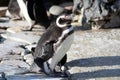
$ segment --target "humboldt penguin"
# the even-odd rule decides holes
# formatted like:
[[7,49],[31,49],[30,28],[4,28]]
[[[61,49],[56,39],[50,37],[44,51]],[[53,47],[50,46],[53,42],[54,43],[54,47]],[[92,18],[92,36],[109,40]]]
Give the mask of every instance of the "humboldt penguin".
[[35,49],[35,53],[33,54],[34,58],[34,62],[31,66],[31,70],[34,71],[38,72],[39,70],[43,71],[47,74],[50,75],[52,75],[57,76],[55,75],[59,72],[55,71],[55,67],[58,65],[63,65],[65,64],[67,59],[67,55],[66,53],[69,49],[73,41],[74,36],[73,35],[73,27],[71,25],[72,18],[70,14],[69,15],[67,14],[61,14],[56,20],[56,22],[55,20],[41,37],[37,44],[37,45]]
[[27,26],[25,30],[32,30],[34,24],[38,24],[42,26],[46,29],[49,27],[50,23],[49,19],[47,15],[45,5],[44,7],[44,3],[43,1],[45,0],[10,0],[8,7],[8,10],[6,12],[6,16],[7,16],[14,19],[18,19],[22,17],[22,18],[26,18],[25,19],[28,23],[28,28]]

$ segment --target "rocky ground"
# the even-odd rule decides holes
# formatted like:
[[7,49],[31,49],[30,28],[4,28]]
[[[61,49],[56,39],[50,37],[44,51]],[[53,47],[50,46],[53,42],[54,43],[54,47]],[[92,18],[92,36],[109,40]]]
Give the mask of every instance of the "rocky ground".
[[[75,28],[75,38],[73,44],[67,54],[68,54],[68,60],[66,65],[69,67],[69,71],[71,74],[70,80],[119,80],[120,78],[120,51],[119,53],[120,47],[120,29],[101,29],[96,31],[90,30],[82,30],[78,28]],[[44,31],[44,29],[39,26],[35,26],[32,31],[22,31],[23,27],[27,27],[28,26],[26,22],[24,21],[9,21],[5,22],[0,22],[0,80],[6,80],[4,79],[11,80],[68,80],[65,78],[59,78],[47,77],[46,75],[42,74],[29,73],[29,68],[33,60],[31,52],[30,53],[31,47],[35,46],[34,44],[39,40],[41,35]]]
[[120,78],[120,51],[119,53],[120,47],[120,29],[105,29],[107,30],[90,31],[92,30],[84,31],[76,31],[75,33],[75,37],[74,42],[71,48],[68,53],[68,63],[67,63],[70,67],[70,71],[72,75],[72,79],[75,80],[94,80],[119,80]]

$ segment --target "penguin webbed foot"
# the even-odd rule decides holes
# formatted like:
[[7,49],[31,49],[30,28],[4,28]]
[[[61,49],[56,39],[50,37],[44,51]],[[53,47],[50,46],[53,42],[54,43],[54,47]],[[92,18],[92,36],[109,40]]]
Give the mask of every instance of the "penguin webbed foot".
[[56,77],[69,77],[70,76],[70,72],[69,74],[67,66],[64,65],[64,66],[57,65],[55,68],[54,72],[50,73],[49,76]]
[[69,77],[70,75],[70,73],[66,71],[64,72],[55,72],[48,74],[48,76],[53,77]]

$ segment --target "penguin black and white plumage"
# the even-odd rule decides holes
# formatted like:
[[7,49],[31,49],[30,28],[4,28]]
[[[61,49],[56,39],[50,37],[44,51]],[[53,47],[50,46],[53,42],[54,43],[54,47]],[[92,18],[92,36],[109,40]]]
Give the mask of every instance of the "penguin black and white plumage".
[[28,24],[28,27],[26,27],[26,30],[32,30],[34,24],[38,24],[41,25],[46,29],[49,27],[50,23],[49,19],[47,15],[45,5],[44,7],[44,3],[43,1],[45,0],[10,0],[8,7],[8,10],[6,12],[6,16],[11,17],[9,18],[17,19],[22,17],[23,19],[24,17]]
[[74,36],[73,35],[73,27],[69,24],[71,23],[71,19],[70,15],[63,14],[65,15],[60,15],[56,20],[56,22],[52,23],[52,24],[41,37],[39,41],[38,42],[36,49],[35,48],[35,53],[33,54],[34,56],[34,62],[31,68],[31,69],[35,69],[36,65],[42,68],[46,74],[47,73],[49,76],[52,72],[54,74],[55,71],[54,70],[57,64],[59,64],[59,63],[63,65],[65,64],[67,56],[66,57],[66,53],[69,49],[73,41]]

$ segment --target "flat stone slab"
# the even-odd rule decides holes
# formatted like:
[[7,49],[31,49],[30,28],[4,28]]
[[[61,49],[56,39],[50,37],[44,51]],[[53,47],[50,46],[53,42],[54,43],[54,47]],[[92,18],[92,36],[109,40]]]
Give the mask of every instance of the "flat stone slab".
[[[0,72],[4,72],[6,76],[11,75],[19,74],[23,73],[27,73],[28,71],[29,70],[24,67],[21,67],[8,64],[4,64],[0,63]],[[19,63],[18,62],[18,64],[19,64]]]
[[30,67],[28,64],[21,60],[4,60],[6,61],[1,61],[1,64],[5,65],[9,65],[13,66],[18,67],[29,69]]
[[34,74],[36,75],[18,75],[10,76],[6,76],[6,79],[9,80],[69,80],[66,78],[61,78],[57,77],[59,78],[52,77],[48,77],[44,75],[38,75]]
[[18,27],[25,27],[30,26],[26,23],[28,22],[26,21],[21,20],[15,21],[10,20],[10,21],[0,23],[0,27],[3,28]]
[[24,50],[22,49],[17,48],[21,45],[26,45],[26,43],[18,42],[10,40],[5,40],[7,39],[3,40],[0,44],[0,56],[4,55],[9,54],[15,50],[13,49],[19,49],[18,52],[22,52]]
[[22,42],[29,44],[32,44],[37,42],[40,38],[40,36],[34,35],[28,33],[28,34],[24,32],[19,32],[21,33],[14,33],[16,34],[12,33],[1,34],[2,37],[8,39],[17,41]]
[[0,57],[2,61],[9,60],[23,60],[23,57],[20,55],[3,55],[5,56],[0,56]]

